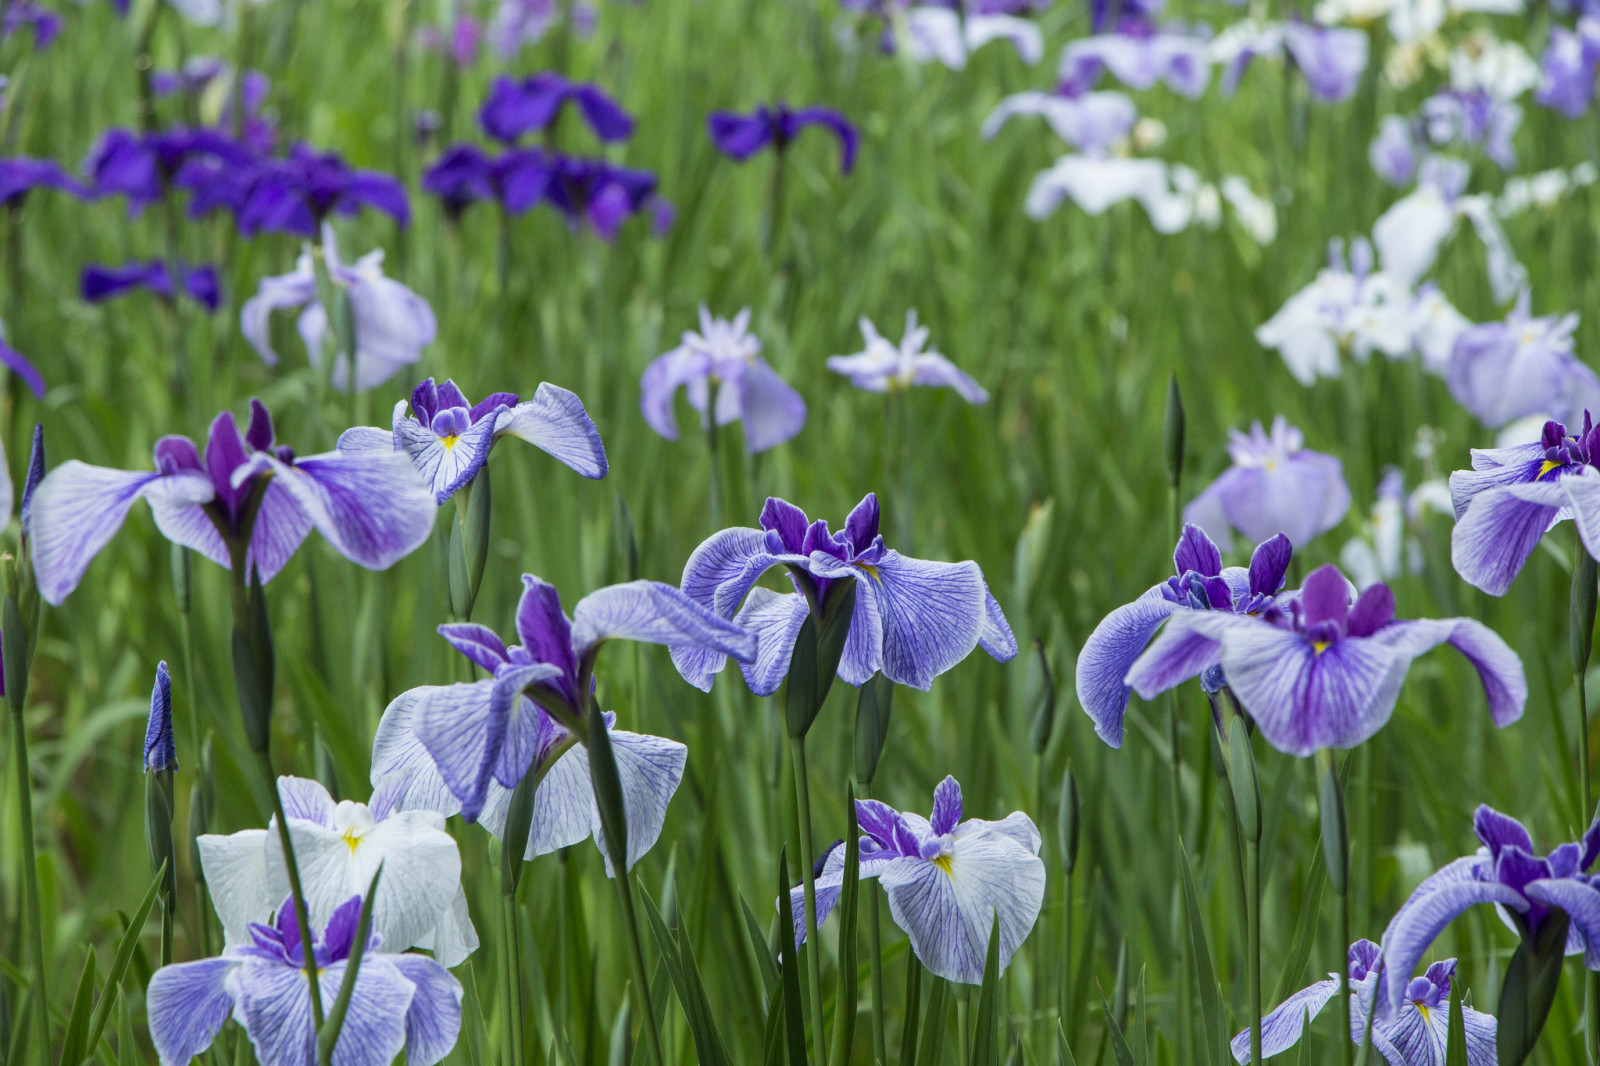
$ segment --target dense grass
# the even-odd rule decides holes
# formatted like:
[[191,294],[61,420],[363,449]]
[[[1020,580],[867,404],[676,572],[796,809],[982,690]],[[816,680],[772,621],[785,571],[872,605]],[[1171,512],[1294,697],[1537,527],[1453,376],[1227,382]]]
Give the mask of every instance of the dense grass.
[[[1080,958],[1064,1028],[1079,1062],[1110,1061],[1095,982],[1113,995],[1121,946],[1154,1063],[1190,1063],[1199,1014],[1180,948],[1173,828],[1187,845],[1232,1032],[1246,1025],[1242,928],[1205,703],[1192,686],[1179,692],[1184,823],[1170,825],[1165,708],[1135,703],[1124,749],[1105,748],[1070,696],[1074,653],[1099,618],[1167,574],[1173,537],[1161,437],[1162,394],[1175,371],[1189,416],[1186,496],[1225,466],[1226,431],[1281,413],[1305,430],[1308,446],[1341,456],[1357,503],[1343,528],[1299,549],[1299,574],[1333,559],[1368,509],[1383,465],[1400,464],[1410,483],[1454,469],[1492,437],[1413,364],[1377,361],[1306,390],[1252,332],[1318,269],[1329,237],[1361,234],[1396,195],[1370,172],[1365,151],[1381,114],[1409,111],[1440,79],[1396,93],[1372,73],[1350,103],[1317,105],[1281,66],[1258,64],[1235,99],[1137,95],[1169,132],[1159,153],[1216,179],[1237,172],[1278,200],[1279,238],[1259,249],[1231,222],[1164,238],[1130,205],[1093,219],[1070,205],[1040,224],[1021,211],[1028,182],[1060,149],[1043,125],[1020,121],[985,143],[978,124],[1004,93],[1047,86],[1056,46],[1087,31],[1082,10],[1063,1],[1042,16],[1052,48],[1036,70],[995,45],[958,73],[840,45],[831,3],[606,3],[592,40],[556,33],[511,64],[518,73],[556,66],[612,89],[640,121],[619,161],[656,170],[679,215],[662,240],[635,222],[610,246],[542,211],[512,222],[509,281],[501,290],[492,209],[476,207],[456,226],[419,193],[408,231],[372,215],[339,226],[348,254],[385,246],[388,270],[431,300],[441,331],[417,372],[353,400],[320,389],[286,314],[277,325],[284,366],[265,368],[238,334],[236,309],[262,276],[291,269],[298,243],[281,235],[241,241],[223,220],[178,224],[184,257],[218,262],[228,301],[215,317],[136,296],[94,309],[76,297],[81,266],[163,254],[164,216],[40,193],[6,221],[20,269],[6,275],[7,334],[52,383],[42,403],[10,383],[3,436],[16,474],[34,421],[44,423],[50,458],[139,468],[162,433],[201,435],[213,414],[261,395],[299,453],[326,451],[346,424],[381,424],[416,376],[453,376],[471,396],[554,381],[580,393],[603,433],[613,473],[590,484],[515,441],[495,449],[493,546],[476,618],[507,631],[523,570],[555,580],[569,605],[595,586],[639,575],[675,582],[690,550],[718,525],[751,524],[769,493],[837,522],[867,490],[881,493],[889,542],[927,558],[977,560],[1022,642],[1043,641],[1058,684],[1054,728],[1042,754],[1029,743],[1039,684],[1028,654],[1003,667],[978,654],[922,694],[900,690],[876,794],[900,808],[926,811],[931,787],[948,772],[962,780],[968,817],[1027,811],[1042,828],[1051,883],[1041,919],[1004,979],[1007,1028],[1031,1062],[1052,1061],[1065,921]],[[164,657],[177,678],[180,833],[201,736],[217,737],[215,832],[263,825],[265,788],[249,768],[229,673],[227,575],[195,560],[191,654],[172,590],[173,556],[141,508],[64,607],[46,612],[28,713],[52,1006],[64,1017],[86,944],[105,958],[150,876],[142,846],[139,742],[150,675]],[[1470,810],[1485,801],[1528,820],[1542,844],[1574,838],[1577,728],[1565,637],[1570,535],[1555,536],[1503,601],[1476,594],[1448,568],[1448,518],[1425,527],[1426,570],[1396,582],[1401,617],[1472,616],[1492,625],[1524,656],[1532,693],[1523,721],[1496,732],[1467,664],[1441,651],[1414,666],[1392,723],[1348,761],[1354,934],[1374,938],[1421,876],[1472,847]],[[689,773],[640,879],[657,902],[672,895],[735,1062],[759,1061],[764,1003],[739,904],[767,920],[792,803],[776,708],[724,677],[709,697],[682,684],[662,649],[613,647],[601,656],[601,698],[630,725],[689,745]],[[364,799],[372,731],[387,701],[407,687],[458,679],[459,666],[432,629],[447,618],[445,509],[434,542],[383,575],[357,570],[314,538],[269,589],[279,661],[278,770],[313,775],[319,736],[343,794]],[[436,149],[413,142],[410,116],[448,98],[443,60],[403,43],[433,4],[281,0],[251,11],[248,43],[162,15],[152,43],[157,68],[198,53],[240,54],[267,70],[282,132],[415,180]],[[797,440],[752,460],[725,436],[721,522],[709,513],[707,446],[688,417],[679,443],[659,440],[638,416],[638,375],[693,322],[700,302],[725,315],[749,304],[768,359],[807,397],[811,419]],[[535,1061],[605,1062],[628,977],[624,937],[597,852],[584,844],[534,863],[523,880]],[[98,2],[67,9],[68,28],[49,52],[0,51],[12,68],[11,149],[77,164],[102,129],[139,120],[132,27]],[[1266,813],[1264,939],[1268,1006],[1342,958],[1328,904],[1305,972],[1278,974],[1319,872],[1314,767],[1256,744]],[[703,131],[705,112],[778,99],[840,107],[864,134],[857,172],[838,177],[832,141],[807,135],[790,154],[779,255],[762,253],[772,158],[737,165],[715,154]],[[1508,223],[1540,313],[1580,310],[1579,354],[1599,344],[1590,190]],[[859,314],[896,336],[908,307],[932,328],[934,343],[994,393],[983,407],[932,390],[886,399],[855,390],[821,364],[857,347]],[[494,934],[498,883],[485,833],[454,822],[483,949],[469,962],[486,1025],[470,1018],[454,1062],[496,1058],[504,998]],[[818,843],[844,834],[854,691],[838,685],[811,736]],[[1471,1002],[1491,1010],[1513,938],[1487,912],[1454,924],[1437,951],[1459,955]],[[1526,173],[1594,157],[1593,119],[1570,124],[1532,104],[1518,143]],[[2,823],[10,1002],[16,1011],[22,966],[16,794],[9,757]],[[1498,318],[1472,236],[1448,245],[1434,275],[1469,318]],[[1571,961],[1538,1061],[1580,1063],[1581,982]],[[1083,848],[1067,899],[1055,835],[1060,779],[1070,764],[1083,798]],[[897,1047],[907,960],[904,937],[884,918],[891,1048]],[[448,123],[466,136],[497,59],[461,73]],[[196,903],[184,854],[177,959],[198,955]],[[1538,54],[1544,17],[1491,23]],[[675,1062],[695,1061],[677,1005],[667,1025]],[[1308,1061],[1337,1061],[1331,1010]],[[589,134],[568,120],[557,143],[591,152]],[[870,1062],[865,995],[854,1062]],[[1438,443],[1427,461],[1411,445],[1425,426]],[[1499,172],[1480,164],[1473,188],[1498,189]],[[1221,24],[1235,13],[1219,5],[1193,12]],[[945,1055],[958,1062],[953,1012]]]

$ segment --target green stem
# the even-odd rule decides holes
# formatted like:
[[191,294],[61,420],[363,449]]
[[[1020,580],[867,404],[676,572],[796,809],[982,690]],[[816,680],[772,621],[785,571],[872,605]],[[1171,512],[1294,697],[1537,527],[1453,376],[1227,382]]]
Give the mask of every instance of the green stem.
[[818,1054],[825,1054],[828,1047],[822,1009],[820,950],[817,931],[814,862],[807,767],[803,737],[790,737],[790,747],[794,771],[802,866],[806,940],[811,956],[808,970],[810,1007],[813,1018],[813,1035]]
[[1063,873],[1063,901],[1062,946],[1060,962],[1058,1020],[1064,1031],[1070,1011],[1072,963],[1072,874]]
[[161,963],[163,967],[173,964],[173,928],[175,900],[171,897],[164,895],[161,901],[161,926],[160,943]]
[[957,1038],[959,1056],[958,1060],[962,1066],[969,1066],[971,1055],[969,1029],[969,1009],[968,986],[963,985],[958,987],[953,987],[956,1000],[958,1029]]
[[[1249,840],[1245,844],[1247,873],[1250,897],[1247,943],[1248,985],[1251,1007],[1250,1047],[1252,1063],[1262,1063],[1262,1021],[1261,942],[1261,878],[1259,841]],[[1344,935],[1343,942],[1348,943],[1348,936]]]
[[42,932],[42,915],[40,910],[30,764],[27,749],[27,733],[24,717],[18,709],[12,711],[12,745],[15,757],[22,846],[28,949],[33,980],[31,1000],[35,1016],[35,1045],[38,1049],[42,1066],[51,1066],[47,984]]
[[522,1009],[522,969],[520,963],[520,942],[517,931],[514,895],[502,892],[502,922],[503,948],[502,953],[507,1001],[505,1007],[505,1028],[508,1054],[504,1061],[507,1066],[521,1066],[525,1063]]
[[712,530],[722,530],[722,499],[721,470],[719,452],[719,429],[716,418],[716,414],[721,383],[713,378],[708,389],[707,431],[708,455],[709,466],[708,477],[709,507]]
[[300,938],[309,989],[315,1030],[320,1032],[325,1017],[321,997],[314,952],[314,938],[287,817],[276,782],[269,755],[263,751],[259,757],[271,797],[281,847],[283,851]]
[[666,1064],[644,956],[633,894],[631,871],[623,871],[615,880],[622,905],[630,943],[630,960],[633,972],[635,1008],[644,1018],[642,1025],[655,1063],[659,1066]]
[[[860,883],[860,888],[868,902],[868,915],[870,950],[869,957],[873,1046],[876,1063],[880,1066],[888,1066],[885,1017],[880,920],[880,902],[875,881],[867,880]],[[867,798],[871,797],[871,781],[863,783],[863,790]]]

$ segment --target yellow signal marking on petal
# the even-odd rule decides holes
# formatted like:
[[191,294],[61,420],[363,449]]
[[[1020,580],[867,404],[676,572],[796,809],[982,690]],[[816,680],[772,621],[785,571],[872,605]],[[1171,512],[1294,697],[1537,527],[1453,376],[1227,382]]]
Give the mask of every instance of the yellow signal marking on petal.
[[1547,474],[1563,465],[1561,462],[1554,460],[1545,460],[1541,465],[1539,472],[1536,476],[1535,480],[1541,479]]
[[1319,655],[1326,651],[1332,642],[1327,641],[1314,641],[1312,644],[1315,654]]
[[1428,1024],[1431,1008],[1419,1001],[1413,1001],[1413,1003],[1421,1015],[1424,1024]]
[[456,445],[459,440],[459,435],[452,434],[439,439],[446,449],[451,449]]
[[931,860],[933,864],[939,868],[948,876],[953,876],[952,869],[952,862],[951,857],[947,854],[942,854]]
[[856,563],[855,566],[864,571],[877,583],[881,584],[881,577],[878,572],[878,568],[872,564]]
[[353,827],[345,828],[340,838],[346,843],[352,853],[355,851],[359,842],[359,836]]

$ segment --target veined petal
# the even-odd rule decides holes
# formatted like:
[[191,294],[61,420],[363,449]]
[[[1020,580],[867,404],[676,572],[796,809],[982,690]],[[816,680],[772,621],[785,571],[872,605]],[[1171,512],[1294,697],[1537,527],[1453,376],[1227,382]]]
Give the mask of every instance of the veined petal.
[[283,570],[313,528],[312,519],[281,483],[269,482],[264,491],[262,502],[252,529],[247,565],[258,570],[264,584]]
[[234,1008],[234,1000],[227,987],[227,979],[239,962],[222,956],[166,966],[152,974],[146,994],[146,1007],[151,1038],[163,1066],[186,1066],[210,1045]]
[[[407,1031],[405,1021],[415,998],[416,987],[394,964],[392,955],[370,950],[365,956],[354,986],[348,1010],[332,1055],[333,1066],[389,1066],[405,1046]],[[322,1002],[330,1005],[336,1000],[348,963],[340,960],[319,971],[319,984]],[[304,972],[283,967],[274,968],[293,974],[303,997],[309,1002]],[[263,1056],[261,1066],[273,1066]]]
[[477,665],[492,674],[499,667],[509,662],[509,654],[501,638],[486,626],[474,623],[448,623],[438,627],[439,634],[456,649]]
[[641,412],[647,424],[660,435],[670,440],[678,440],[679,432],[673,408],[677,390],[690,382],[703,379],[710,372],[710,359],[704,352],[688,347],[681,347],[661,355],[650,363],[641,379]]
[[999,604],[986,587],[985,615],[978,642],[980,647],[999,662],[1007,662],[1016,656],[1018,649],[1017,641]]
[[442,686],[432,686],[409,690],[396,697],[384,711],[374,737],[371,770],[371,782],[375,790],[381,789],[390,795],[396,810],[431,810],[447,817],[461,812],[461,802],[445,782],[432,756],[415,732],[415,725],[422,708]]
[[[816,916],[816,923],[819,929],[838,903],[842,893],[846,847],[841,841],[827,855],[820,876],[813,879]],[[794,943],[797,950],[806,942],[806,928],[804,909],[804,886],[802,882],[790,890],[790,907],[793,920]],[[886,866],[900,857],[896,852],[886,851],[860,856],[858,879],[863,880],[877,876]]]
[[1600,473],[1590,466],[1584,466],[1574,474],[1561,478],[1558,484],[1564,491],[1580,536],[1586,548],[1593,554],[1600,549]]
[[[1327,1002],[1338,994],[1339,982],[1335,979],[1320,981],[1293,994],[1261,1019],[1262,1055],[1267,1058],[1281,1054],[1300,1041],[1306,1018],[1315,1019]],[[1246,1028],[1230,1042],[1230,1048],[1236,1061],[1241,1064],[1250,1062],[1250,1029]]]
[[[236,991],[235,1017],[244,1025],[261,1066],[305,1066],[315,1060],[315,1036],[308,984],[304,971],[280,962],[252,959],[241,965],[235,973]],[[322,985],[324,997],[337,994],[337,981],[330,990],[324,978]],[[403,1045],[403,1022],[400,1041]],[[339,963],[341,976],[344,964]]]
[[346,897],[363,893],[381,862],[384,871],[373,907],[372,927],[391,953],[418,945],[430,935],[451,907],[460,888],[461,862],[455,839],[432,823],[431,812],[411,811],[394,814],[352,839],[338,839],[346,854],[340,857]]
[[453,969],[479,948],[479,939],[471,920],[464,890],[458,886],[450,907],[443,913],[433,931],[415,946],[433,952],[436,960],[445,967]]
[[279,776],[276,785],[286,816],[292,820],[298,819],[310,822],[327,829],[333,829],[336,804],[326,787],[318,781],[290,776]]
[[1504,486],[1477,493],[1456,523],[1451,540],[1453,566],[1465,581],[1493,595],[1504,594],[1545,533],[1557,519],[1567,498],[1560,484],[1536,483]]
[[1407,986],[1427,950],[1448,923],[1474,905],[1492,903],[1509,907],[1520,912],[1527,909],[1528,903],[1521,894],[1501,883],[1474,881],[1449,881],[1426,893],[1417,893],[1397,912],[1383,936],[1382,949],[1384,959],[1382,1001],[1390,1010],[1398,1010],[1402,1004]]
[[1179,606],[1159,595],[1159,586],[1135,601],[1117,608],[1102,620],[1084,643],[1077,659],[1075,685],[1079,703],[1094,722],[1096,734],[1111,747],[1119,748],[1122,742],[1124,717],[1132,688],[1124,681],[1158,629]]
[[1496,726],[1505,727],[1521,717],[1527,698],[1527,684],[1521,660],[1504,640],[1481,623],[1471,619],[1456,619],[1401,621],[1392,623],[1377,632],[1373,639],[1401,648],[1410,656],[1419,655],[1443,643],[1448,643],[1462,653],[1477,669],[1488,699],[1490,714]]
[[755,659],[756,639],[741,627],[722,618],[674,587],[661,582],[640,580],[601,588],[578,602],[573,611],[572,639],[575,653],[581,660],[605,640],[620,639],[678,646],[687,645],[703,647],[743,662]]
[[1572,878],[1534,880],[1524,887],[1523,892],[1530,899],[1547,906],[1557,908],[1569,915],[1575,932],[1580,933],[1585,947],[1585,966],[1591,970],[1600,970],[1600,888]]
[[[624,799],[628,834],[626,861],[630,869],[653,847],[661,833],[669,804],[681,781],[687,758],[687,746],[670,739],[612,729],[610,736]],[[597,808],[592,804],[594,839],[605,859],[608,875],[614,876]]]
[[1374,1045],[1378,1046],[1379,1037],[1388,1044],[1388,1048],[1380,1048],[1391,1062],[1399,1062],[1404,1065],[1441,1066],[1446,1062],[1449,1020],[1448,1004],[1438,1008],[1426,1008],[1408,1000],[1402,1004],[1398,1011],[1374,1022]]
[[1123,681],[1147,700],[1198,675],[1221,659],[1225,635],[1235,627],[1266,625],[1260,621],[1226,612],[1185,610],[1171,612],[1167,626],[1133,663]]
[[461,803],[461,812],[468,821],[474,821],[482,809],[494,762],[504,742],[508,724],[506,713],[495,714],[491,709],[496,681],[480,680],[475,682],[413,690],[420,698],[413,711],[413,727],[416,736],[433,761],[443,782]]
[[429,427],[410,419],[398,423],[395,433],[400,446],[432,489],[436,501],[441,505],[463,486],[475,478],[488,459],[494,438],[494,419],[485,419],[473,424],[460,436],[447,439],[441,438]]
[[[881,610],[871,581],[861,580],[856,583],[856,597],[842,655],[837,668],[837,676],[849,684],[860,687],[882,668],[883,638]],[[779,649],[771,645],[788,637],[782,648],[784,672],[787,672],[788,658],[798,633],[798,624],[793,625],[793,632],[786,632],[789,626],[796,622],[802,623],[809,615],[809,607],[805,607],[797,619],[787,618],[787,612],[795,609],[791,603],[773,619],[782,626],[769,637],[763,637],[758,658],[771,659]],[[756,588],[748,600],[741,620],[759,594],[764,602],[770,597],[782,595]]]
[[873,581],[883,623],[884,638],[883,673],[893,681],[925,691],[931,688],[933,679],[966,658],[976,646],[987,619],[987,590],[979,567],[973,562],[947,563],[912,559],[891,551],[866,572],[865,580]]
[[266,921],[283,897],[273,898],[268,890],[266,864],[266,829],[248,829],[229,835],[204,834],[197,838],[202,867],[214,909],[223,928],[226,946],[250,944],[249,923]]
[[738,623],[757,638],[757,654],[753,661],[741,664],[741,670],[751,691],[758,696],[767,696],[777,692],[788,672],[794,644],[800,629],[810,616],[809,608],[803,596],[796,593],[779,594],[761,586],[751,590],[737,619]]
[[599,433],[578,395],[550,383],[540,383],[532,400],[500,412],[495,419],[494,436],[510,435],[523,439],[547,452],[581,475],[591,479],[604,477],[608,470],[608,463]]
[[202,506],[183,500],[161,495],[150,497],[151,509],[157,528],[166,539],[191,549],[222,567],[230,567],[230,553],[215,524]]
[[432,1066],[443,1059],[454,1046],[459,1036],[463,987],[441,962],[414,954],[397,954],[386,959],[416,988],[405,1015],[405,1042],[406,1062],[412,1066]]
[[130,472],[92,466],[70,459],[49,473],[36,489],[31,502],[30,542],[40,593],[48,603],[58,606],[80,581],[93,557],[99,553],[116,533],[135,501],[142,497],[158,498],[175,507],[208,503],[216,493],[210,480],[202,474],[185,472],[168,475],[151,472]]

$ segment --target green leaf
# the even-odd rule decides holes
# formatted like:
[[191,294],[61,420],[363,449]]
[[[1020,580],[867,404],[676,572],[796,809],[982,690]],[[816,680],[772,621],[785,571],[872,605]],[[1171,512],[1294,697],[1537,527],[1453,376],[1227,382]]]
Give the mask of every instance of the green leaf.
[[61,1063],[82,1063],[85,1058],[86,1041],[93,1002],[95,981],[97,974],[95,953],[92,945],[88,951],[74,997],[72,1009],[68,1019],[60,1059]]
[[1552,911],[1541,925],[1536,940],[1524,939],[1512,956],[1503,982],[1497,1014],[1496,1046],[1499,1066],[1521,1066],[1536,1044],[1549,1012],[1559,980],[1569,920],[1564,912]]
[[748,944],[757,961],[757,966],[762,978],[766,994],[770,997],[779,986],[780,976],[777,965],[767,945],[767,939],[742,893],[739,898]]
[[857,1005],[859,994],[858,952],[857,947],[859,923],[859,833],[856,815],[854,788],[847,794],[848,828],[845,838],[845,876],[837,909],[841,917],[838,969],[833,1026],[833,1047],[829,1062],[834,1066],[847,1066],[852,1056],[857,1017]]
[[1135,1060],[1112,1006],[1106,999],[1103,987],[1097,986],[1102,1006],[1106,1031],[1118,1066],[1136,1066]]
[[829,589],[817,645],[817,664],[818,680],[816,709],[820,710],[827,697],[835,678],[853,617],[857,591],[855,579],[835,579]]
[[1444,1066],[1468,1066],[1468,1061],[1463,1006],[1461,1001],[1460,982],[1457,978],[1451,982],[1452,986],[1449,1007],[1448,1029],[1445,1062]]
[[947,1041],[950,993],[951,987],[948,981],[935,978],[932,984],[923,1016],[917,1055],[915,1061],[923,1066],[940,1066],[943,1057],[942,1053]]
[[786,1066],[788,1049],[786,1038],[785,986],[781,982],[769,1000],[764,1033],[764,1066]]
[[[85,1048],[91,1050],[97,1045],[118,995],[122,981],[137,950],[141,933],[155,902],[165,875],[165,867],[157,872],[124,932],[107,973],[105,986],[100,999],[95,1006],[86,1036]],[[62,1066],[77,1066],[81,1059],[72,1060],[62,1056]]]
[[1348,888],[1348,832],[1343,790],[1337,770],[1330,762],[1322,774],[1320,797],[1321,846],[1330,882],[1337,894],[1344,895]]
[[363,900],[355,935],[342,979],[335,1000],[317,1035],[318,1060],[321,1066],[329,1066],[340,1035],[363,961],[371,931],[372,910],[383,867],[381,862],[375,871]]
[[467,1057],[469,1066],[484,1066],[484,1046],[486,1038],[486,1027],[483,1020],[481,1001],[476,985],[474,969],[471,965],[459,967],[464,993],[462,1008],[462,1028]]
[[818,674],[818,645],[817,628],[809,618],[800,625],[791,653],[790,667],[784,683],[784,712],[787,735],[792,738],[804,737],[820,709]]
[[1320,841],[1315,848],[1306,882],[1308,894],[1300,906],[1296,926],[1272,1002],[1281,1003],[1303,984],[1302,976],[1312,951],[1318,927],[1321,901],[1326,884]]
[[999,984],[999,916],[996,910],[992,920],[979,996],[970,1060],[971,1066],[999,1066],[998,1002]]
[[1311,1023],[1311,1016],[1308,1008],[1303,1010],[1303,1023],[1298,1060],[1299,1066],[1313,1066],[1316,1060],[1313,1051],[1315,1036]]
[[872,782],[887,736],[895,684],[881,673],[875,673],[871,679],[860,687],[857,704],[854,738],[854,763],[856,779],[866,785]]
[[513,791],[509,801],[501,836],[500,868],[501,872],[501,892],[505,895],[514,895],[519,883],[530,834],[537,790],[541,776],[531,769],[523,776]]
[[1228,1037],[1220,991],[1205,931],[1187,851],[1180,840],[1181,876],[1185,922],[1191,965],[1195,976],[1201,1011],[1203,1035],[1202,1063],[1218,1066],[1227,1052]]
[[790,894],[786,844],[780,851],[779,864],[778,897],[780,912],[779,935],[783,944],[781,974],[782,991],[781,1002],[784,1012],[788,1066],[805,1066],[808,1062],[805,1043],[804,1019],[799,981],[796,950],[793,943],[794,920]]
[[684,1012],[696,1047],[698,1061],[706,1066],[722,1066],[730,1061],[726,1047],[713,1017],[700,973],[681,924],[676,936],[666,925],[648,891],[640,886],[640,897],[660,951],[662,960]]
[[587,721],[586,747],[589,760],[592,786],[605,840],[605,847],[616,877],[625,877],[627,872],[627,821],[622,785],[605,719],[597,704],[591,700]]
[[624,997],[611,1030],[607,1061],[608,1066],[627,1066],[631,1061],[633,1052],[631,1007],[629,997]]
[[116,1060],[119,1066],[140,1066],[140,1055],[133,1024],[133,1011],[128,997],[119,997]]
[[1256,844],[1260,841],[1262,832],[1260,787],[1252,748],[1242,717],[1235,716],[1229,724],[1229,776],[1242,840]]
[[1077,1066],[1076,1061],[1070,1048],[1065,1031],[1059,1019],[1056,1030],[1056,1039],[1057,1053],[1056,1066]]
[[1145,967],[1141,966],[1139,975],[1134,1018],[1134,1036],[1132,1047],[1136,1066],[1150,1066],[1151,1061],[1149,1047],[1145,974]]
[[918,1035],[922,1004],[921,989],[923,966],[913,955],[908,961],[908,974],[906,984],[906,1001],[900,1059],[901,1066],[916,1066],[918,1055]]

